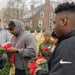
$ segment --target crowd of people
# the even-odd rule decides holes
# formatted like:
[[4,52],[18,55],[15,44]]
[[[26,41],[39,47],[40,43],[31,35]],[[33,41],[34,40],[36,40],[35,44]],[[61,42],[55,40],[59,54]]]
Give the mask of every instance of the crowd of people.
[[[75,75],[75,46],[74,47],[75,43],[75,20],[74,22],[75,18],[75,4],[74,2],[70,3],[66,2],[66,3],[59,4],[55,10],[55,14],[57,15],[54,16],[53,23],[53,31],[51,32],[50,30],[46,30],[44,33],[44,40],[39,46],[39,52],[38,54],[42,53],[45,50],[50,50],[49,58],[47,59],[44,57],[40,59],[37,60],[36,63],[40,62],[40,64],[46,62],[48,62],[48,68],[49,72],[48,73],[44,71],[41,67],[37,66],[37,67],[34,72],[34,75]],[[35,38],[32,34],[25,30],[24,26],[21,22],[17,20],[13,20],[9,21],[8,25],[8,29],[7,27],[6,30],[2,28],[1,27],[2,26],[1,23],[1,18],[0,20],[0,44],[4,45],[3,46],[9,42],[11,43],[11,47],[6,50],[9,54],[14,53],[14,63],[13,61],[15,68],[15,75],[26,75],[26,71],[28,62],[30,60],[34,57],[36,57],[36,53],[37,47],[36,42],[37,42]],[[7,55],[8,54],[0,54],[0,69],[2,69],[3,68],[5,63],[6,63]],[[10,38],[10,32],[13,35],[11,39]]]

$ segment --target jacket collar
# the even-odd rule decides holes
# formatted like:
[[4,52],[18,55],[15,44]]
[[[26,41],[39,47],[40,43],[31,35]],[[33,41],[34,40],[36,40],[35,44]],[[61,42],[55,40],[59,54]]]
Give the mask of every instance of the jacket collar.
[[61,39],[63,40],[69,38],[73,36],[75,36],[75,30],[73,30],[69,32],[66,36]]

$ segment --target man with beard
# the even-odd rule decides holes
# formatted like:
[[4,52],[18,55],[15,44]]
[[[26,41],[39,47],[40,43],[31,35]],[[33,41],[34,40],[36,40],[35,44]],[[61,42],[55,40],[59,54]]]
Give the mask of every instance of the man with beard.
[[58,44],[53,52],[53,53],[48,62],[49,73],[44,72],[41,68],[38,67],[38,69],[37,67],[34,74],[39,75],[75,75],[75,4],[73,2],[71,3],[66,2],[66,3],[59,4],[55,10],[55,14],[56,14],[53,21],[54,25],[53,26],[54,31],[58,37],[62,39],[62,41]]
[[24,26],[20,21],[16,20],[13,20],[9,22],[8,26],[7,30],[8,29],[11,34],[13,34],[11,41],[11,46],[8,50],[7,48],[7,52],[12,53],[14,53],[14,59],[15,71],[15,75],[26,75],[26,70],[27,64],[28,62],[31,58],[36,56],[36,40],[32,34],[26,31]]

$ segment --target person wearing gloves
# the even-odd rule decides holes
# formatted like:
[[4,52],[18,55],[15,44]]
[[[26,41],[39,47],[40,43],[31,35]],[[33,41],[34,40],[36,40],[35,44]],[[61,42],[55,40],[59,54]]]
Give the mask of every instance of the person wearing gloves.
[[13,20],[9,22],[8,26],[7,30],[8,29],[11,34],[13,34],[11,41],[11,46],[8,50],[7,48],[7,52],[12,53],[14,53],[14,59],[15,71],[15,75],[26,75],[26,67],[28,62],[31,58],[36,56],[36,40],[32,34],[26,31],[24,26],[20,21],[16,20]]

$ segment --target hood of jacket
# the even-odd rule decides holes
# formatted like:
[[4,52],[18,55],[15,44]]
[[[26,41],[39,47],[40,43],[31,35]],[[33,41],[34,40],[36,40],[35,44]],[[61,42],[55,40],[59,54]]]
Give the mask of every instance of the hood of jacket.
[[19,33],[18,37],[19,36],[25,31],[25,26],[18,20],[11,20],[14,22]]

